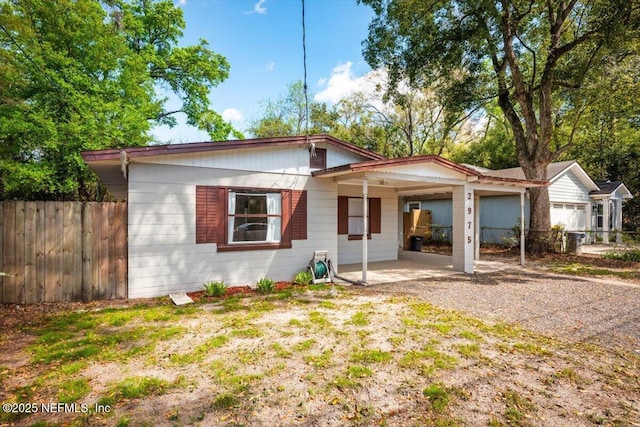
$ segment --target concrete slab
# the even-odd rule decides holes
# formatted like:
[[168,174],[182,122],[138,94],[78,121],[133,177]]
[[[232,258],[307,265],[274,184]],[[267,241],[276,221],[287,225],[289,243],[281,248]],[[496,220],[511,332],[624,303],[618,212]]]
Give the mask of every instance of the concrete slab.
[[[399,251],[398,260],[374,262],[369,262],[367,272],[367,283],[371,285],[429,278],[434,278],[466,274],[452,270],[452,256],[406,251]],[[479,260],[474,262],[474,269],[476,273],[489,273],[518,267],[517,265],[494,261],[487,261]],[[339,275],[351,280],[358,281],[362,276],[362,264],[339,265]]]

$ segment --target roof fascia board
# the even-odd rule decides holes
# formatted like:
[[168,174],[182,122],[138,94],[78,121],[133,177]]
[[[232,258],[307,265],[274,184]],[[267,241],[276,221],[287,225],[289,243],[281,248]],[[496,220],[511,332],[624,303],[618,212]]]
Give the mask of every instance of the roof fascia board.
[[304,136],[283,137],[225,141],[182,144],[175,144],[117,149],[88,151],[82,153],[83,158],[88,162],[103,160],[109,160],[120,156],[121,151],[125,151],[130,158],[176,154],[193,153],[202,153],[212,151],[233,150],[268,147],[273,146],[303,146],[310,142],[315,144],[326,143],[372,160],[382,160],[383,156],[328,135],[313,135],[308,138]]

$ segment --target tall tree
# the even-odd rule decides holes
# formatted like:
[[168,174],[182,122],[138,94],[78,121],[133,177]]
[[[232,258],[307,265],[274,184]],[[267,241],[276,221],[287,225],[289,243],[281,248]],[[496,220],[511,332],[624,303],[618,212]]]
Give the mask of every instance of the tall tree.
[[[209,108],[208,91],[228,77],[229,65],[225,58],[210,50],[203,39],[196,46],[179,47],[178,43],[185,25],[181,10],[169,0],[110,0],[102,3],[97,0],[18,0],[0,2],[0,198],[47,199],[88,199],[96,196],[96,181],[79,155],[82,150],[144,145],[152,141],[148,131],[155,124],[175,124],[174,114],[184,112],[189,123],[208,131],[213,139],[226,139],[234,130]],[[168,110],[165,97],[157,93],[158,87],[174,93],[182,100],[182,106],[173,111]]]
[[[254,120],[246,130],[256,137],[269,137],[291,135],[300,135],[306,133],[307,121],[307,111],[304,88],[302,81],[295,81],[287,86],[287,93],[278,97],[261,101],[263,110],[262,117]],[[307,93],[308,105],[308,119],[309,133],[330,133],[334,127],[337,119],[336,112],[331,109],[324,103],[313,101],[313,94]]]
[[585,83],[585,90],[580,95],[572,98],[574,104],[572,120],[568,120],[561,129],[561,135],[573,142],[571,149],[567,152],[566,157],[578,159],[592,177],[599,180],[621,180],[634,194],[634,199],[626,203],[623,218],[625,229],[635,231],[640,225],[640,106],[637,101],[640,97],[640,56],[610,56],[608,67],[597,75],[592,76]]
[[[586,76],[596,68],[605,66],[602,59],[612,51],[625,50],[626,44],[638,39],[640,26],[640,1],[632,0],[439,0],[428,2],[417,0],[360,0],[372,7],[376,16],[371,23],[364,51],[365,57],[372,68],[387,67],[394,84],[406,78],[415,86],[424,85],[435,79],[446,82],[449,95],[443,100],[474,107],[480,99],[495,97],[513,132],[518,160],[528,179],[545,180],[547,166],[570,146],[551,147],[555,124],[563,112],[567,90],[580,90]],[[543,187],[531,189],[531,216],[528,248],[533,252],[549,251],[550,217],[548,190]]]
[[[441,97],[437,83],[425,88],[414,89],[403,83],[394,88],[389,86],[388,81],[381,72],[373,72],[367,76],[372,89],[358,91],[341,101],[336,107],[340,116],[350,117],[355,110],[361,116],[356,118],[356,123],[365,123],[372,128],[368,133],[380,138],[382,130],[385,139],[376,145],[383,147],[383,154],[393,157],[432,154],[448,156],[454,144],[467,136],[470,130],[471,117],[475,111],[467,111],[451,108],[440,101]],[[366,121],[361,120],[366,116]]]
[[482,132],[477,133],[473,139],[464,144],[457,144],[452,151],[450,158],[455,161],[461,163],[466,163],[490,169],[500,169],[517,167],[518,163],[513,142],[513,134],[510,126],[505,117],[501,113],[498,106],[495,103],[484,108],[485,116],[485,120]]

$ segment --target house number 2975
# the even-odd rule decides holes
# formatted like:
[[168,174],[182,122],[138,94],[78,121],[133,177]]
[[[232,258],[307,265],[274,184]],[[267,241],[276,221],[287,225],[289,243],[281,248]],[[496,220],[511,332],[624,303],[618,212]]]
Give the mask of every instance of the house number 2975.
[[[469,216],[473,214],[471,213],[473,212],[471,207],[468,207],[467,209],[467,213]],[[470,219],[468,222],[467,220],[468,230],[471,230],[472,222]],[[472,193],[468,192],[470,193],[467,193],[467,200],[472,200],[473,196],[472,197]],[[467,238],[467,243],[472,243],[472,238],[473,237],[469,236]]]

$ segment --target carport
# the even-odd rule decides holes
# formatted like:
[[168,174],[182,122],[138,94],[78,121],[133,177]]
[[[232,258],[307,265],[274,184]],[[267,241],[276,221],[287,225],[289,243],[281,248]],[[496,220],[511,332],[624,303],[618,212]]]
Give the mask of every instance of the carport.
[[[520,264],[525,264],[524,214],[524,201],[527,188],[547,185],[546,181],[535,181],[493,176],[436,156],[418,156],[412,157],[366,161],[313,172],[312,175],[320,179],[332,180],[337,183],[339,195],[341,188],[349,187],[351,192],[356,186],[362,194],[364,214],[364,230],[368,230],[367,198],[372,187],[383,187],[394,192],[398,208],[396,217],[401,218],[405,199],[417,196],[440,195],[444,197],[450,196],[452,200],[452,255],[451,259],[452,271],[468,273],[473,273],[475,269],[474,260],[479,260],[479,210],[480,196],[504,194],[519,194],[521,213]],[[366,283],[369,263],[368,248],[369,242],[365,231],[362,235],[361,282]],[[381,226],[396,227],[398,236],[398,247],[402,241],[401,221],[388,221]]]

